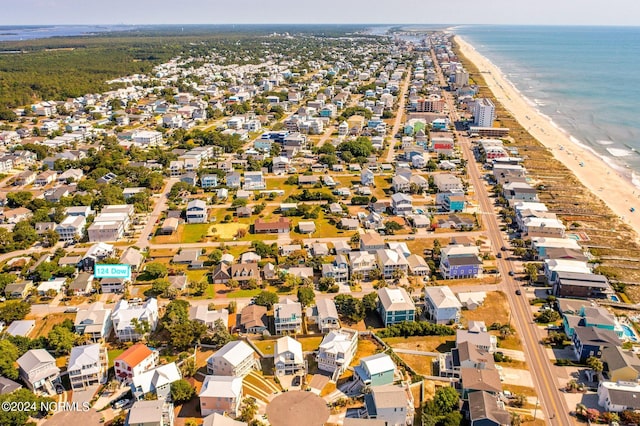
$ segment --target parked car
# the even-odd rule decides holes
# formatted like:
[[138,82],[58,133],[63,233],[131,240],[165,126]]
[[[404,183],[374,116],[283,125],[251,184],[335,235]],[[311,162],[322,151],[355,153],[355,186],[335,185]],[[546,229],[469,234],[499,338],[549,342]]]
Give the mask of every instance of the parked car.
[[77,307],[69,307],[64,310],[64,313],[77,313],[79,310],[79,308]]
[[510,271],[509,270],[508,275],[514,277],[512,276],[516,276],[515,275],[514,271]]
[[516,295],[520,295],[522,294],[520,289],[517,289],[515,292]]
[[119,409],[125,407],[131,401],[128,399],[123,399],[118,401],[117,401],[113,404],[113,408],[115,409]]

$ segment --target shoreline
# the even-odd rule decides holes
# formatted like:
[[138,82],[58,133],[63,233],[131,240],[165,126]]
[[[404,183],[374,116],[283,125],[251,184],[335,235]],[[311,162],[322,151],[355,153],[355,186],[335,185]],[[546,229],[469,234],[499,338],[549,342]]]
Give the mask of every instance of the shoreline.
[[[601,199],[623,222],[632,227],[636,234],[640,236],[640,189],[633,184],[634,175],[625,176],[624,172],[607,163],[602,157],[591,148],[582,144],[572,136],[561,129],[549,118],[536,109],[490,60],[483,56],[459,35],[454,35],[454,39],[466,59],[473,63],[483,75],[486,84],[495,97],[523,128],[542,145],[550,150],[555,159],[559,161],[595,196]],[[629,208],[637,208],[638,212],[631,212]]]

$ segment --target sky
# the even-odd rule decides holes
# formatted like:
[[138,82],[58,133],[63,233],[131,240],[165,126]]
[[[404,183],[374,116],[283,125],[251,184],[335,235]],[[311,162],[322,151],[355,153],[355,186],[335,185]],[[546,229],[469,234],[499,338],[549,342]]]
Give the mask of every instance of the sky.
[[389,0],[199,0],[28,0],[3,0],[3,8],[0,18],[0,25],[83,24],[238,24],[246,23],[259,24],[284,23],[389,23],[444,24],[591,25],[640,25],[640,1],[634,0]]

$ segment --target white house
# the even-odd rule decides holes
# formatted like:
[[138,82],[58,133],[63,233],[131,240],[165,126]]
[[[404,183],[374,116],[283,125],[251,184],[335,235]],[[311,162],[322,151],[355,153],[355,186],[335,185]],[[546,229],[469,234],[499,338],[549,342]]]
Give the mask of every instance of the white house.
[[[148,324],[149,331],[155,331],[158,321],[158,306],[156,298],[152,298],[141,304],[130,304],[126,299],[121,299],[116,305],[112,314],[112,319],[113,325],[116,335],[120,341],[138,341],[146,332],[140,328],[144,328],[144,324]],[[139,324],[137,330],[135,324]]]
[[86,345],[73,347],[69,357],[69,363],[67,369],[69,379],[73,390],[84,389],[89,386],[106,383],[108,366],[108,358],[107,349],[99,344]]
[[314,310],[315,316],[315,321],[322,333],[325,333],[331,330],[339,328],[340,326],[339,318],[336,306],[332,299],[320,299],[316,301],[316,306]]
[[375,419],[384,420],[386,426],[403,426],[412,425],[415,411],[412,393],[408,385],[403,383],[397,385],[391,384],[372,387],[371,393],[365,395],[365,405],[368,418]]
[[105,309],[102,302],[95,302],[86,309],[82,309],[77,312],[74,324],[75,332],[81,335],[85,335],[95,342],[101,339],[106,339],[111,331],[112,328],[111,309]]
[[221,320],[225,327],[228,328],[229,313],[227,309],[213,310],[209,310],[207,305],[199,305],[190,307],[189,315],[189,319],[200,322],[206,325],[210,328],[214,328],[216,320]]
[[301,304],[290,299],[286,298],[282,303],[278,303],[274,305],[274,316],[275,330],[276,334],[293,333],[297,333],[301,332],[302,326],[302,309]]
[[394,193],[391,197],[391,206],[394,213],[399,216],[405,216],[411,214],[413,209],[412,204],[413,198],[409,195],[402,193]]
[[20,377],[30,390],[37,393],[54,394],[54,384],[59,381],[60,371],[56,364],[56,360],[44,349],[32,349],[23,354],[17,361]]
[[275,370],[277,375],[284,375],[295,374],[306,369],[305,361],[303,356],[301,343],[288,336],[284,336],[276,340],[275,344],[274,357]]
[[82,239],[84,231],[86,224],[86,218],[83,216],[67,216],[61,223],[56,226],[55,231],[60,235],[60,240],[65,242],[70,241],[78,241]]
[[266,185],[262,171],[248,171],[244,173],[244,181],[243,190],[261,190],[266,188]]
[[640,384],[635,382],[613,382],[601,381],[598,385],[598,403],[605,411],[616,412],[621,412],[627,410],[640,410]]
[[206,223],[208,220],[208,214],[207,209],[206,202],[202,200],[192,200],[187,204],[186,213],[186,217],[187,223]]
[[437,324],[442,324],[457,323],[460,318],[460,312],[462,305],[448,286],[439,286],[431,287],[427,286],[425,289],[425,310],[428,317]]
[[139,375],[133,377],[131,383],[131,388],[133,396],[137,400],[143,399],[146,394],[153,392],[157,395],[157,399],[162,400],[166,400],[170,395],[170,387],[172,383],[182,378],[180,371],[174,361],[151,369]]
[[334,378],[339,377],[346,369],[350,364],[357,350],[358,336],[358,332],[354,330],[342,328],[343,329],[333,330],[325,335],[319,347],[317,358],[318,369],[332,373]]
[[259,368],[259,364],[257,359],[257,355],[253,349],[248,344],[241,340],[237,340],[228,343],[208,358],[207,363],[207,374],[219,376],[230,376],[243,377],[248,374],[251,370]]
[[388,249],[381,249],[376,251],[376,256],[378,263],[378,265],[385,279],[389,279],[396,278],[396,274],[401,274],[401,276],[406,276],[408,271],[408,261],[400,251]]

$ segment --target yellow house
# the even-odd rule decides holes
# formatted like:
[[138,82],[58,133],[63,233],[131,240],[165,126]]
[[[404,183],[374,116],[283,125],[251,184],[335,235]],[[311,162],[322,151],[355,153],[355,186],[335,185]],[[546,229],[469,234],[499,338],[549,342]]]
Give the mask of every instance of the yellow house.
[[640,360],[636,355],[629,351],[625,351],[620,347],[608,347],[602,350],[602,359],[604,366],[604,371],[611,382],[625,381],[634,382],[640,379]]

